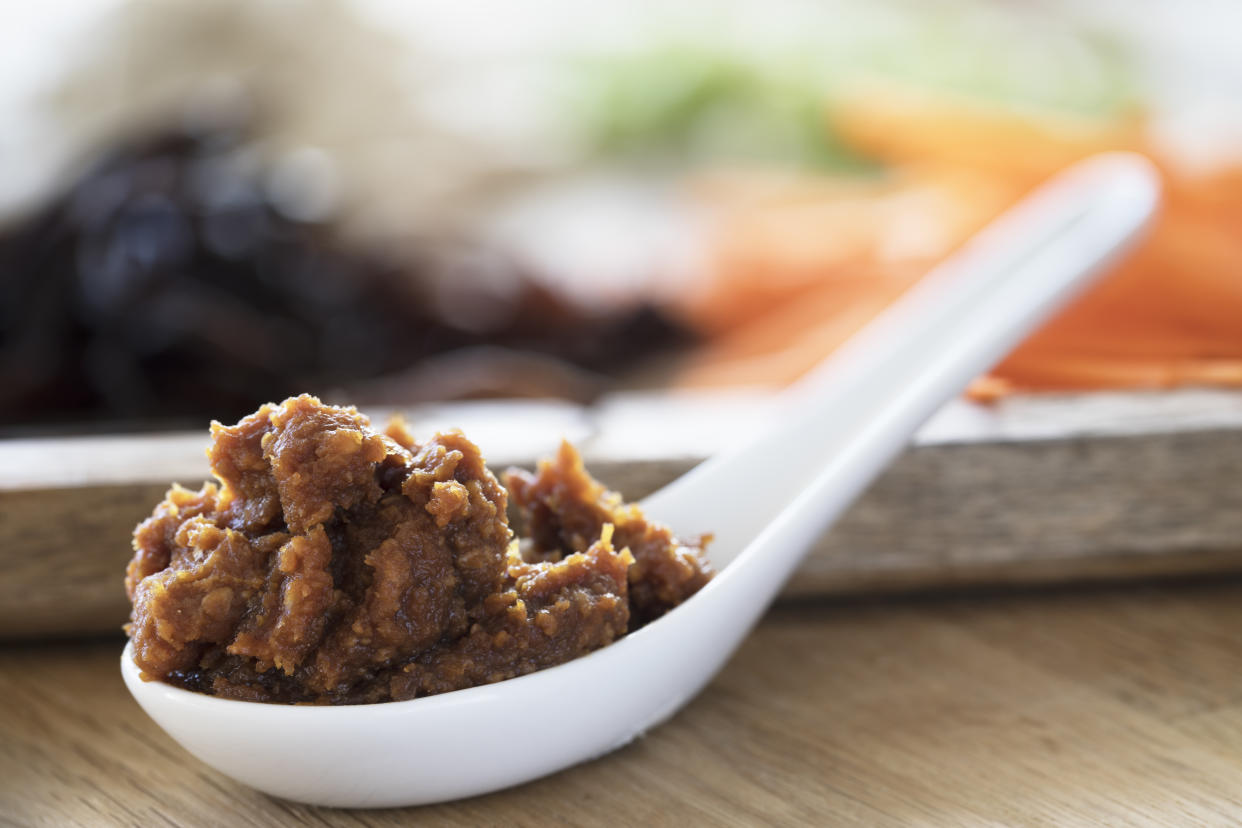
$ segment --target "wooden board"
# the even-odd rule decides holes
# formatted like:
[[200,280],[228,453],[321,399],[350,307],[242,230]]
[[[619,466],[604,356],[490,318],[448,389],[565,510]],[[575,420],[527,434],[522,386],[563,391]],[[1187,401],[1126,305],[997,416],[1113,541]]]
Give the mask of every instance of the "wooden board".
[[1236,825],[1242,822],[1242,582],[1198,585],[1033,591],[988,596],[787,605],[769,614],[711,686],[672,720],[613,755],[522,787],[476,799],[418,809],[344,812],[304,807],[258,795],[196,762],[157,729],[129,697],[118,674],[121,641],[0,645],[0,824],[52,826],[167,825],[219,826],[594,825]]
[[[1191,390],[1174,394],[1105,394],[1017,399],[991,409],[955,402],[926,426],[909,449],[818,545],[789,584],[787,595],[803,596],[1242,571],[1242,394]],[[153,508],[172,479],[195,487],[206,475],[204,434],[0,441],[0,638],[115,630],[128,614],[121,583],[132,527]],[[595,474],[630,498],[641,497],[767,420],[770,398],[736,393],[728,396],[616,397],[593,410],[552,403],[485,403],[420,409],[409,413],[417,433],[458,424],[485,449],[494,466],[528,465],[565,435],[581,445]]]

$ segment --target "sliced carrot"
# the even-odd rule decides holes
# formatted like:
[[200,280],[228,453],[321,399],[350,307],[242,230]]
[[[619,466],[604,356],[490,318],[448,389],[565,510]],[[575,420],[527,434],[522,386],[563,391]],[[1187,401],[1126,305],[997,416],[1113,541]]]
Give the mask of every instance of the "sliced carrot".
[[893,166],[886,178],[864,183],[816,179],[767,181],[721,178],[703,187],[700,194],[718,206],[720,216],[708,287],[682,304],[684,316],[712,340],[685,364],[684,384],[782,384],[797,377],[862,326],[920,276],[1027,189],[1068,163],[1106,149],[1139,149],[1156,158],[1166,180],[1165,204],[1147,239],[1109,275],[1018,348],[970,392],[978,399],[996,398],[1017,390],[1164,387],[1186,384],[1242,385],[1242,165],[1194,175],[1148,146],[1139,119],[1105,122],[1030,115],[920,96],[891,94],[841,100],[834,110],[834,126],[852,147]]
[[835,99],[830,110],[831,126],[847,146],[864,155],[895,165],[934,163],[956,168],[987,171],[1013,182],[1036,184],[1053,172],[1094,153],[1110,150],[1146,148],[1143,119],[1138,116],[1126,119],[1077,117],[1041,111],[1011,109],[966,98],[952,99],[941,93],[922,93],[903,88],[882,86],[861,88]]

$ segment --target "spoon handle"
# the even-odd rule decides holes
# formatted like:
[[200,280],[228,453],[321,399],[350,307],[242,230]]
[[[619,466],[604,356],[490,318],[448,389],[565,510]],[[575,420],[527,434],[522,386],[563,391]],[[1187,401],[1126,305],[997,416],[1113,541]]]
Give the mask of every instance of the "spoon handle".
[[713,530],[718,540],[712,551],[713,562],[721,568],[779,523],[786,540],[801,548],[772,550],[791,570],[811,543],[870,483],[933,412],[1020,342],[1038,324],[1081,289],[1141,233],[1159,201],[1159,178],[1153,166],[1140,156],[1118,153],[1092,157],[1057,175],[990,224],[843,347],[784,393],[773,426],[708,460],[642,502],[645,512],[686,532]]

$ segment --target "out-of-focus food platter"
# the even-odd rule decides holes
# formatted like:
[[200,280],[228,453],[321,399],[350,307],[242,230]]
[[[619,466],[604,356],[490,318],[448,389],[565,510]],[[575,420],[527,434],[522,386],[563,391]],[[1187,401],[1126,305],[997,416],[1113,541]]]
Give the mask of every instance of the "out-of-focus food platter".
[[[890,4],[733,4],[726,22],[713,3],[687,3],[666,14],[620,3],[606,13],[547,0],[487,27],[434,4],[372,4],[327,0],[298,5],[99,0],[79,16],[32,12],[9,49],[0,109],[13,124],[0,167],[0,598],[0,636],[114,629],[125,617],[119,578],[131,531],[173,479],[194,486],[205,476],[203,423],[239,416],[265,400],[307,391],[378,414],[399,405],[417,430],[461,425],[497,465],[528,464],[563,435],[577,442],[604,480],[632,498],[651,491],[760,423],[775,391],[823,358],[1008,205],[1057,169],[1095,152],[1125,148],[1151,155],[1165,179],[1167,202],[1148,239],[1097,286],[945,410],[812,554],[787,591],[799,595],[1209,572],[1240,568],[1232,481],[1242,417],[1242,307],[1242,162],[1232,40],[1176,41],[1166,23],[1188,17],[1170,5],[1133,16],[1113,3],[1006,8],[965,0],[952,13]],[[57,61],[24,42],[58,43]]]
[[[1016,396],[991,405],[956,400],[931,420],[897,462],[817,545],[786,588],[786,598],[1062,583],[1089,580],[1203,575],[1242,571],[1242,491],[1234,484],[1242,459],[1242,394],[1229,391],[1190,391]],[[159,501],[170,480],[194,487],[206,477],[205,432],[20,439],[0,442],[0,637],[106,632],[125,622],[128,606],[121,584],[132,528]],[[577,443],[599,478],[631,499],[649,493],[764,422],[773,408],[770,394],[686,392],[672,395],[613,394],[588,407],[559,402],[501,400],[428,406],[402,411],[415,433],[459,426],[481,445],[493,468],[530,464],[565,438]],[[393,412],[378,408],[368,412],[380,422]]]

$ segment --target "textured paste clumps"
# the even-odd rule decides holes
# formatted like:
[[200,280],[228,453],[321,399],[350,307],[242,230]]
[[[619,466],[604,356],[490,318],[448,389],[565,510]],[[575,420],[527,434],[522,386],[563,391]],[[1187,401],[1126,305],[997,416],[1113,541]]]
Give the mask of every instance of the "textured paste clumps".
[[229,698],[286,703],[368,703],[407,699],[504,680],[567,661],[604,646],[690,597],[712,577],[703,553],[706,538],[679,539],[591,479],[568,443],[533,474],[513,470],[505,477],[527,540],[515,541],[507,519],[508,492],[487,469],[478,448],[459,432],[440,433],[419,444],[398,423],[379,434],[356,409],[327,406],[306,395],[263,407],[232,427],[213,422],[209,459],[217,480],[194,492],[175,486],[136,531],[125,583],[133,610],[127,630],[142,677]]

